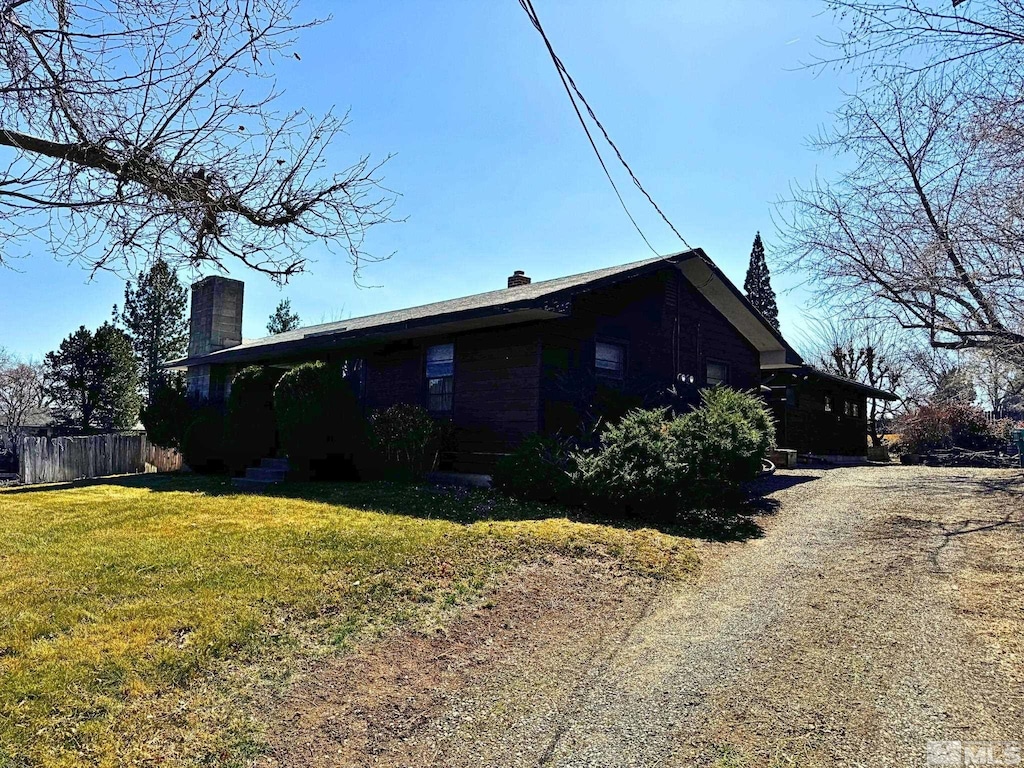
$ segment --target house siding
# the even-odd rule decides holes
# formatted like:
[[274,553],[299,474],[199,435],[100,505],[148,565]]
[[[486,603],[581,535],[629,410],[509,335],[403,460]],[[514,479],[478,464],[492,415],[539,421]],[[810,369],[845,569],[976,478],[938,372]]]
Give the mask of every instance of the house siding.
[[[777,425],[777,441],[780,447],[794,449],[800,453],[820,455],[865,456],[867,451],[867,439],[866,394],[836,382],[823,381],[812,377],[806,381],[796,381],[788,385],[795,389],[797,401],[796,406],[787,404],[785,387],[773,387],[771,402]],[[855,403],[858,408],[858,416],[845,415],[844,402]],[[826,396],[833,398],[833,412],[824,411]]]
[[[675,381],[685,396],[695,403],[705,382],[705,364],[709,358],[727,363],[732,387],[755,388],[760,381],[758,351],[673,267],[575,296],[565,318],[387,343],[366,344],[290,358],[289,363],[321,358],[337,365],[347,358],[363,360],[363,401],[367,411],[401,403],[426,405],[425,356],[429,345],[454,343],[454,378],[452,418],[455,442],[453,468],[464,471],[491,471],[498,456],[509,451],[527,436],[537,432],[575,431],[580,421],[580,405],[565,393],[565,378],[593,376],[595,340],[615,342],[626,347],[625,382],[640,399],[663,395]],[[694,384],[679,384],[679,374],[695,377]]]

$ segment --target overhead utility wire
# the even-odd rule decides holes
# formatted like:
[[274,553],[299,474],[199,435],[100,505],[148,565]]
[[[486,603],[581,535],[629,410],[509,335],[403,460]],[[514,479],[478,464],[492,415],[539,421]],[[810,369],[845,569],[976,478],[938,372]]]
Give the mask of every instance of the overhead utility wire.
[[611,175],[581,112],[577,103],[577,98],[585,107],[590,117],[602,132],[604,138],[614,151],[619,161],[629,174],[636,187],[641,191],[656,211],[687,249],[691,248],[686,240],[672,223],[643,186],[629,165],[560,59],[556,53],[540,22],[531,0],[518,0],[521,6],[542,38],[573,106],[579,120],[606,176],[628,217],[644,241],[653,252],[657,253],[642,231],[629,210]]

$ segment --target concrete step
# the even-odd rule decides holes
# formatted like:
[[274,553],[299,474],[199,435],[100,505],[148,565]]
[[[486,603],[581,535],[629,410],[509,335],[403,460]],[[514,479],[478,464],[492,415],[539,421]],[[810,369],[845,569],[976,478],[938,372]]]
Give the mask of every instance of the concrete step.
[[271,483],[281,482],[286,478],[288,470],[286,469],[261,467],[250,467],[246,469],[245,478],[262,482]]
[[287,458],[263,458],[260,463],[259,468],[284,470],[286,473],[289,469],[289,463]]
[[245,492],[256,493],[260,493],[276,483],[253,479],[248,477],[235,477],[230,480],[233,487]]

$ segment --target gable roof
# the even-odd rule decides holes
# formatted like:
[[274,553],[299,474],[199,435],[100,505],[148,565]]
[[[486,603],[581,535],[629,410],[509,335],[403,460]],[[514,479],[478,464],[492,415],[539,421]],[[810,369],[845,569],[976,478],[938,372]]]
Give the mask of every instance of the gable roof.
[[244,341],[239,345],[205,355],[171,361],[164,366],[178,368],[193,365],[248,362],[344,346],[371,338],[406,338],[567,316],[571,311],[571,300],[575,295],[624,281],[673,265],[760,351],[762,365],[789,366],[802,364],[800,357],[701,250],[694,249],[664,257],[655,257],[630,263],[414,307],[306,327],[258,339]]
[[851,379],[827,372],[809,365],[803,365],[798,368],[788,369],[785,373],[798,378],[815,378],[859,391],[869,397],[880,400],[895,401],[902,399],[892,392],[871,386]]

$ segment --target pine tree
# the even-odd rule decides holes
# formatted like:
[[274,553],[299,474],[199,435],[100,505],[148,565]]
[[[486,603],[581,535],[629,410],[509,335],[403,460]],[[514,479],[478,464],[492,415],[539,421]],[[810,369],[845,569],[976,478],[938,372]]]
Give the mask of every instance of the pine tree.
[[779,330],[778,311],[775,293],[771,286],[769,270],[766,261],[763,243],[759,231],[754,238],[749,264],[744,283],[744,291],[749,301],[769,322],[775,329]]
[[275,311],[270,317],[267,326],[268,333],[274,335],[298,328],[301,321],[297,313],[292,312],[291,307],[290,299],[285,298],[280,301]]
[[95,429],[117,430],[132,428],[137,422],[141,402],[138,373],[129,336],[108,322],[92,333],[83,326],[63,340],[57,350],[46,355],[44,361],[48,393],[52,400],[54,416],[58,423],[74,424],[84,431]]
[[160,364],[183,355],[187,348],[189,325],[186,314],[187,292],[175,272],[163,258],[157,257],[147,272],[139,276],[134,286],[130,280],[125,287],[123,311],[118,315],[115,306],[115,316],[127,329],[138,368],[139,377],[145,389],[147,403],[151,400],[156,390],[166,375]]

